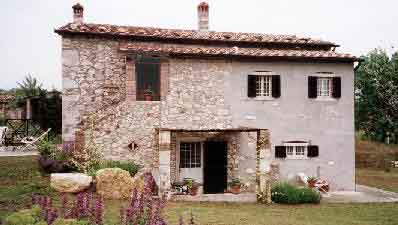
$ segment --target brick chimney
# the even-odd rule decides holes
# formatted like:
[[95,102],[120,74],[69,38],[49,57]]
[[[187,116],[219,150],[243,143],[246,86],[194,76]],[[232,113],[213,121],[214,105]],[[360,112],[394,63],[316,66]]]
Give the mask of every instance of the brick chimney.
[[73,12],[73,23],[76,24],[83,24],[84,12],[84,7],[79,3],[76,4],[72,6]]
[[208,31],[209,29],[209,7],[208,3],[204,2],[203,2],[198,5],[198,27],[199,31]]

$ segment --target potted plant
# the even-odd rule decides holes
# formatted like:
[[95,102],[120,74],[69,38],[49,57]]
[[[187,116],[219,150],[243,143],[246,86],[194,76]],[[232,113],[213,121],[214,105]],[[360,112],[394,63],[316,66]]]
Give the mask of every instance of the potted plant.
[[150,86],[149,88],[148,86],[148,88],[144,90],[144,100],[147,101],[152,101],[153,97],[153,91]]
[[239,178],[233,178],[231,182],[230,183],[230,189],[231,193],[235,194],[239,194],[240,192],[241,186],[241,182]]
[[191,178],[184,178],[184,183],[187,187],[189,194],[193,196],[197,195],[199,187],[199,184],[195,182],[195,180]]
[[307,182],[309,187],[311,188],[315,187],[315,185],[318,179],[315,177],[312,176],[308,177],[308,178]]

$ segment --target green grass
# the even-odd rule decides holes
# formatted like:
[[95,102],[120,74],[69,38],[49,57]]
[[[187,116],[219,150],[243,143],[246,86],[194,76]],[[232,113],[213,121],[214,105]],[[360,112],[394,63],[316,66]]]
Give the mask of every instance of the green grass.
[[1,157],[0,160],[0,219],[10,211],[14,211],[25,207],[31,202],[31,193],[41,193],[46,194],[50,193],[49,182],[49,177],[42,175],[39,170],[36,158],[37,157],[28,156],[24,157]]
[[364,168],[357,168],[356,171],[356,182],[359,184],[365,185],[382,189],[389,191],[396,192],[398,193],[398,170],[397,168],[393,169],[389,172],[385,172],[384,170]]
[[[398,204],[338,204],[300,205],[290,206],[273,204],[268,206],[259,204],[250,204],[202,203],[182,203],[170,202],[166,209],[165,215],[170,224],[176,224],[180,215],[183,215],[186,222],[192,210],[196,221],[200,224],[236,225],[240,224],[255,225],[265,224],[270,225],[333,225],[337,224],[342,225],[393,225],[398,224]],[[35,157],[0,157],[0,221],[11,212],[17,210],[27,207],[30,202],[30,197],[32,192],[48,193],[52,194],[49,188],[49,180],[48,176],[42,176],[38,170],[38,166]],[[119,213],[120,201],[106,201],[106,222],[109,224],[117,224],[119,219]]]

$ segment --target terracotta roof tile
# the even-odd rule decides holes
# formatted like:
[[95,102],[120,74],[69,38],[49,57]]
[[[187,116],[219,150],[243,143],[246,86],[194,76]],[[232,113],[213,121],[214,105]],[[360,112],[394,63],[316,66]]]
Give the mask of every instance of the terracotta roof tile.
[[188,55],[211,56],[218,56],[225,57],[229,56],[234,57],[260,57],[290,58],[305,58],[331,60],[353,61],[357,61],[357,58],[349,54],[338,53],[333,51],[293,49],[279,49],[257,48],[224,47],[210,46],[178,45],[165,45],[149,43],[132,42],[128,43],[120,43],[120,51],[134,52],[153,53],[175,55],[188,56]]
[[0,102],[5,103],[7,103],[15,98],[15,96],[8,94],[0,94]]
[[334,43],[317,39],[306,38],[293,35],[278,35],[270,34],[248,33],[218,32],[210,31],[206,32],[195,30],[167,29],[148,27],[122,26],[102,24],[83,24],[79,25],[70,23],[55,30],[56,33],[61,34],[92,34],[133,37],[139,37],[169,40],[184,40],[210,41],[226,43],[238,43],[261,44],[284,44],[307,45],[315,45],[335,47],[339,46]]

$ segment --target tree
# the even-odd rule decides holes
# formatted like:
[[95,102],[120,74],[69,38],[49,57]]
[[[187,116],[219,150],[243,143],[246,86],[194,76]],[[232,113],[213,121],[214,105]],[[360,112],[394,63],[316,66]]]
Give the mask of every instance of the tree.
[[355,82],[356,94],[355,99],[356,107],[355,111],[356,115],[356,128],[364,132],[367,137],[373,140],[386,142],[387,136],[390,136],[390,141],[398,143],[398,52],[389,57],[385,50],[375,49],[362,58],[363,60],[356,69],[355,74]]
[[42,96],[46,94],[46,90],[42,88],[42,84],[35,78],[30,74],[21,82],[17,82],[18,86],[14,91],[15,95],[15,100],[11,103],[11,107],[20,107],[24,105],[27,97],[40,96]]

